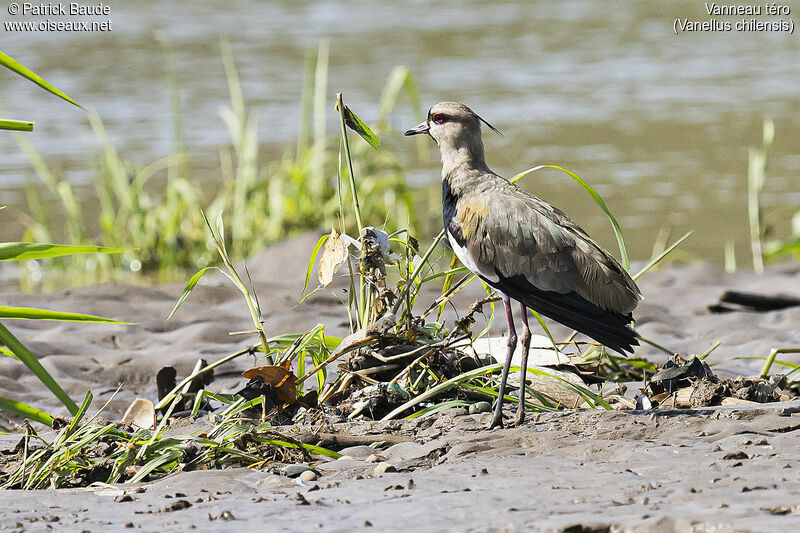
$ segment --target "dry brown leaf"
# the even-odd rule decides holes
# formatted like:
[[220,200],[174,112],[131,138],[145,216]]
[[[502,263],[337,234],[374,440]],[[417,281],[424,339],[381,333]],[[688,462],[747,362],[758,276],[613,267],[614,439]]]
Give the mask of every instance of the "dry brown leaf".
[[275,393],[279,401],[284,404],[293,404],[297,401],[296,386],[296,377],[291,371],[284,367],[280,366],[267,365],[249,369],[242,374],[244,378],[249,379],[260,377],[269,385]]
[[324,287],[328,285],[332,282],[334,274],[347,257],[347,249],[334,228],[324,246],[322,256],[319,262],[318,269],[318,277],[320,284]]

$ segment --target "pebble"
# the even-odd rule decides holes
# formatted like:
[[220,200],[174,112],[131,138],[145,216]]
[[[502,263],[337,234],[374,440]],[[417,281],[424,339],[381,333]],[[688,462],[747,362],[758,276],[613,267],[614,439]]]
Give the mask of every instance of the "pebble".
[[469,414],[476,414],[490,412],[491,410],[491,404],[485,401],[481,401],[470,405],[469,408]]
[[386,461],[386,457],[379,455],[375,454],[371,454],[366,460],[367,462],[374,463],[384,462]]
[[307,471],[313,471],[317,476],[321,474],[314,469],[308,466],[304,465],[296,464],[291,464],[293,465],[288,465],[280,469],[280,473],[285,476],[291,478],[295,478],[301,475]]
[[342,455],[336,460],[355,460],[355,457],[354,457],[350,455]]
[[388,472],[398,472],[395,466],[387,462],[379,462],[375,467],[373,472],[376,474],[382,474]]
[[315,471],[311,469],[303,471],[299,476],[299,479],[303,482],[308,482],[316,480],[319,477]]

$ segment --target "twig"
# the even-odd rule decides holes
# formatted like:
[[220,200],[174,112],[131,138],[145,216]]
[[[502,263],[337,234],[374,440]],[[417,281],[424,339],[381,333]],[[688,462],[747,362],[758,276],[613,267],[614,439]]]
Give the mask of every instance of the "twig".
[[257,348],[257,344],[243,349],[239,351],[224,357],[215,362],[208,365],[189,375],[180,382],[166,395],[161,399],[155,407],[156,412],[161,409],[171,402],[173,398],[185,385],[189,383],[197,377],[210,371],[219,366],[245,354],[254,353]]
[[227,333],[230,336],[245,335],[258,334],[260,330],[254,329],[252,330],[232,331]]
[[378,337],[373,336],[369,336],[359,341],[354,343],[340,351],[336,351],[324,361],[303,376],[298,378],[296,382],[296,386],[302,383],[307,379],[343,355],[357,348],[370,343]]
[[421,347],[417,351],[423,349],[427,349],[423,354],[416,359],[405,368],[394,378],[389,383],[395,383],[405,375],[410,372],[413,367],[430,355],[436,352],[436,350],[446,348],[471,337],[468,333],[454,338],[455,331],[444,339],[442,341]]
[[485,304],[495,302],[501,300],[500,296],[495,293],[492,294],[474,302],[470,307],[466,315],[460,319],[455,321],[456,328],[466,332],[470,331],[470,327],[475,321],[474,315],[477,313],[483,313],[483,307]]

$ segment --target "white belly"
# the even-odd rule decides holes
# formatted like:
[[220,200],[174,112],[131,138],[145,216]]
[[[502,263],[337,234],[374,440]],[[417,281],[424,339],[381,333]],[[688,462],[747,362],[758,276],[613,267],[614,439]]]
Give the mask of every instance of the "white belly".
[[481,269],[469,253],[465,247],[461,247],[451,235],[449,231],[446,231],[447,236],[456,256],[467,269],[485,279],[494,282],[499,281],[499,278],[495,272],[487,272],[485,268]]

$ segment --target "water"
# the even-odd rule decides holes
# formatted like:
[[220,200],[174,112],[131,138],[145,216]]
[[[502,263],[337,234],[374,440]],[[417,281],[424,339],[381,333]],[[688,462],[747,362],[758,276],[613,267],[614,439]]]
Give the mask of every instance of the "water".
[[[260,109],[260,137],[274,153],[294,140],[298,127],[304,55],[323,38],[331,45],[330,94],[341,90],[349,103],[368,120],[374,118],[382,86],[394,65],[406,64],[416,78],[425,106],[444,100],[464,101],[506,134],[504,139],[487,134],[487,160],[494,170],[508,176],[536,164],[555,163],[576,171],[596,187],[620,220],[633,258],[646,259],[661,226],[669,226],[676,236],[694,228],[695,234],[683,249],[694,256],[720,263],[725,241],[733,239],[740,264],[749,262],[746,210],[747,147],[760,142],[762,117],[773,116],[777,132],[763,198],[766,219],[778,237],[788,235],[790,215],[800,208],[800,37],[778,32],[706,32],[673,34],[674,19],[710,20],[702,2],[661,0],[529,2],[350,2],[166,1],[111,2],[110,18],[111,33],[13,33],[0,29],[3,49],[85,105],[98,109],[116,146],[140,164],[149,163],[170,151],[171,128],[168,87],[164,79],[164,55],[154,32],[165,32],[174,43],[189,142],[204,181],[217,179],[217,145],[230,142],[217,110],[229,100],[219,50],[220,36],[230,39],[247,99]],[[91,157],[98,150],[84,113],[11,74],[0,71],[0,107],[3,115],[37,121],[36,132],[28,137],[51,164],[78,186],[91,182]],[[614,238],[603,215],[570,179],[554,170],[527,177],[525,186],[569,213],[612,250]],[[13,206],[1,217],[0,240],[19,239],[25,202],[20,188],[32,178],[30,167],[9,135],[0,132],[0,203]],[[438,161],[415,162],[413,144],[401,137],[385,139],[386,146],[412,162],[408,177],[418,185],[438,182]],[[409,107],[401,105],[391,120],[400,131],[416,123]],[[334,110],[330,110],[329,131],[335,136]],[[3,20],[11,20],[3,4]],[[91,187],[81,192],[91,198]]]

